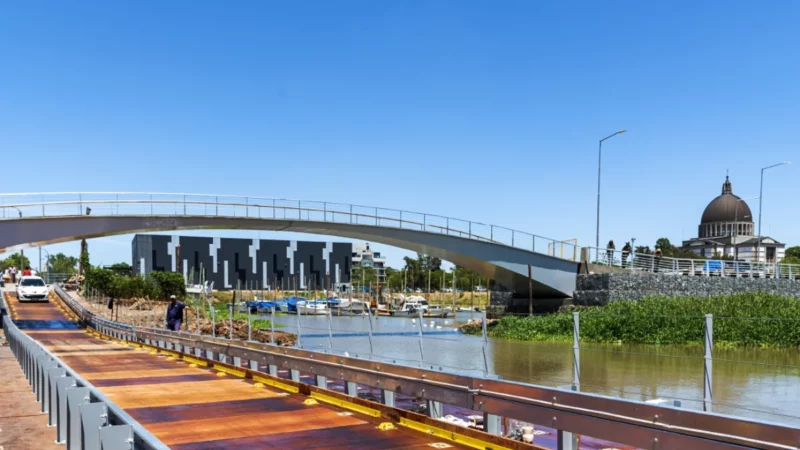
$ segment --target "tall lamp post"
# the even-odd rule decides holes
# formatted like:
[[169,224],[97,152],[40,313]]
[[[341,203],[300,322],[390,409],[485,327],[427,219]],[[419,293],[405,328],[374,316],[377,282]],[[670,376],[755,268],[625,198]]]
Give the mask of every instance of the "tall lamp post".
[[756,262],[760,262],[760,249],[762,237],[762,214],[763,192],[763,188],[764,172],[769,169],[784,165],[788,165],[792,163],[789,161],[784,161],[761,169],[760,191],[759,200],[759,222],[758,237],[756,251]]
[[599,141],[598,156],[598,175],[597,198],[597,207],[596,230],[596,248],[599,249],[600,247],[599,241],[600,227],[600,204],[601,182],[601,172],[602,150],[602,146],[603,142],[613,137],[626,132],[626,130],[622,129],[604,138]]
[[[739,203],[744,201],[756,199],[760,197],[750,197],[748,198],[743,198],[737,199],[736,203],[735,212],[735,218],[734,227],[733,240],[735,260],[738,261],[738,244],[737,242],[739,234],[738,221],[738,213]],[[747,219],[748,217],[752,219],[752,216],[745,216],[742,218]]]

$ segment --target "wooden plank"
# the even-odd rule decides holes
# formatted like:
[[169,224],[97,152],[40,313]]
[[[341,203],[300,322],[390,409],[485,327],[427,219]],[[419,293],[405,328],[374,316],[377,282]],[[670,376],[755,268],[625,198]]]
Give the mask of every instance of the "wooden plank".
[[156,386],[151,385],[139,386],[122,386],[103,388],[102,390],[108,398],[124,409],[131,408],[165,406],[185,404],[199,404],[230,400],[241,400],[251,398],[267,398],[274,397],[278,394],[265,389],[256,389],[242,380],[221,379],[212,381],[201,382],[167,383]]
[[288,414],[279,412],[229,416],[222,411],[217,416],[200,419],[174,422],[149,424],[148,429],[160,437],[164,443],[170,446],[183,443],[196,442],[199,436],[196,430],[203,430],[203,440],[221,440],[257,436],[267,436],[281,433],[341,427],[364,424],[365,422],[353,416],[340,416],[335,411],[319,407],[311,407],[304,410],[298,410]]

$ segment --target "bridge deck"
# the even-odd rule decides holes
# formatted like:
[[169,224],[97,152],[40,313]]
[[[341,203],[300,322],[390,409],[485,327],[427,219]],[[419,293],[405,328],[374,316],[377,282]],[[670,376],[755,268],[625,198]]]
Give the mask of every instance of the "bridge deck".
[[[14,295],[6,293],[6,300],[20,328],[41,343],[128,413],[168,446],[177,450],[240,448],[412,449],[431,448],[433,443],[444,443],[440,439],[401,428],[387,432],[377,429],[380,420],[323,404],[306,406],[302,403],[307,397],[266,388],[256,388],[251,381],[221,376],[211,371],[191,366],[185,362],[95,338],[78,328],[52,303],[19,303]],[[448,448],[465,448],[453,442],[447,442]],[[44,445],[22,446],[26,448],[48,448]],[[39,420],[43,430],[46,421]]]

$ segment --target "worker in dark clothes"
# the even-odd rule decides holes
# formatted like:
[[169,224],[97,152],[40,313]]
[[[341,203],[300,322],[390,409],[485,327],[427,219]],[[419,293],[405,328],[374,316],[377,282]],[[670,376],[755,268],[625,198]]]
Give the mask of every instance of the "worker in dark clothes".
[[170,296],[170,303],[167,309],[167,329],[175,331],[180,331],[183,317],[183,312],[186,306],[183,302],[178,302],[175,295]]

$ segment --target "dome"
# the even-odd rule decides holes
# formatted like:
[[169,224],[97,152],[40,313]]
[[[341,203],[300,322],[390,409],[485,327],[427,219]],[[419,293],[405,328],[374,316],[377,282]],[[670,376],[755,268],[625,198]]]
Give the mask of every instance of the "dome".
[[[753,222],[751,210],[745,201],[739,201],[740,198],[732,193],[732,186],[727,176],[723,185],[722,194],[711,201],[706,208],[702,216],[701,224],[717,223],[722,222]],[[738,215],[737,212],[737,202],[738,204]]]

